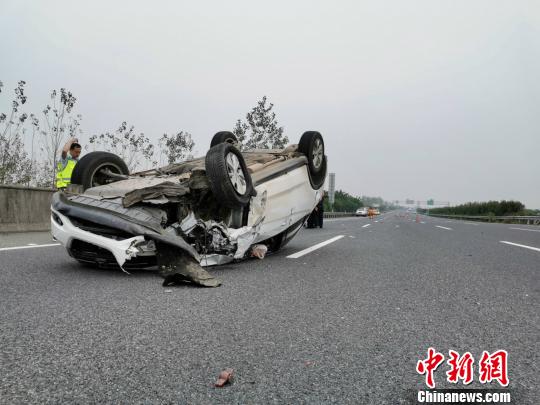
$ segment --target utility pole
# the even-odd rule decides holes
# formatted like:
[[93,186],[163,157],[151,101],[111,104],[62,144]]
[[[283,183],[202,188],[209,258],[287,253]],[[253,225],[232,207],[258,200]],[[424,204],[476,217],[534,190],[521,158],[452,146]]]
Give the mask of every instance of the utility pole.
[[331,211],[334,212],[335,192],[335,173],[329,173],[329,190],[328,194],[330,207],[331,207]]

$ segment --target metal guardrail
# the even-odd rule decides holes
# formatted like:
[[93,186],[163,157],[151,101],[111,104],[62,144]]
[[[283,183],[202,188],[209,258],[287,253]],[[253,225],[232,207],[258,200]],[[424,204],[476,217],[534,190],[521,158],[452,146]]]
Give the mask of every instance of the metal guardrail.
[[326,218],[331,218],[350,217],[355,216],[355,212],[324,212],[323,217]]
[[529,225],[540,225],[540,216],[481,216],[459,215],[428,214],[428,216],[445,218],[452,219],[463,219],[473,221],[497,222],[510,223],[521,223]]

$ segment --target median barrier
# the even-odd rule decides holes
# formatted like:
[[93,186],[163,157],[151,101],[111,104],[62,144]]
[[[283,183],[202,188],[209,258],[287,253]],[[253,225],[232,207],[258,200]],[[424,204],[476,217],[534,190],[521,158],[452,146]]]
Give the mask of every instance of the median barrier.
[[355,213],[353,212],[324,212],[324,218],[331,218],[350,217],[355,216]]
[[432,214],[428,214],[428,216],[444,218],[460,220],[478,221],[491,222],[496,222],[533,225],[540,225],[540,216],[481,216],[459,215],[454,215]]
[[44,231],[50,230],[50,207],[51,197],[55,190],[46,188],[28,187],[16,185],[0,185],[0,233],[11,232]]

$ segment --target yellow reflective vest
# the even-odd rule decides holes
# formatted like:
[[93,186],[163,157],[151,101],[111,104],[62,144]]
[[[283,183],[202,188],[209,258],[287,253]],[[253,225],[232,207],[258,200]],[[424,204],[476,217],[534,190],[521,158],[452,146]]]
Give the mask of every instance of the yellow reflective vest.
[[57,165],[56,186],[58,189],[67,187],[70,183],[72,174],[74,168],[78,161],[68,156],[66,165],[64,166],[60,160]]

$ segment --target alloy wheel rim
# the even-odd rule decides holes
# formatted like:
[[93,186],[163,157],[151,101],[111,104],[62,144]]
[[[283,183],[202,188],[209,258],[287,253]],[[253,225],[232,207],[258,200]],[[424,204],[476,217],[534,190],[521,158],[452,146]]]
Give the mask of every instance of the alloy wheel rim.
[[313,147],[312,152],[313,165],[315,169],[319,169],[322,165],[324,153],[324,147],[321,140],[317,138],[314,143]]
[[245,194],[247,187],[245,178],[243,170],[239,160],[235,153],[229,152],[226,157],[227,174],[236,192],[241,195]]

